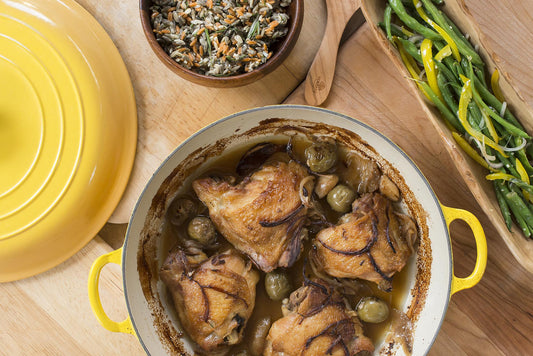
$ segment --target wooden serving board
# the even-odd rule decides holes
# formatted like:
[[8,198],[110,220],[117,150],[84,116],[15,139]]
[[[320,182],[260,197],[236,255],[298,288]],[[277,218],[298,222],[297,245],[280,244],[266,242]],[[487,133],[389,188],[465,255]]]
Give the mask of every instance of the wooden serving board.
[[[473,288],[456,294],[451,299],[446,318],[429,355],[533,355],[533,340],[530,336],[533,325],[533,287],[530,274],[517,263],[483,211],[478,206],[454,165],[437,133],[391,61],[382,53],[367,25],[363,25],[340,49],[332,91],[324,106],[362,120],[381,131],[408,153],[428,179],[443,205],[470,210],[479,218],[485,229],[489,251],[487,270],[481,282]],[[140,129],[138,156],[130,188],[116,215],[117,221],[129,198],[137,194],[159,163],[171,150],[191,133],[210,121],[243,108],[271,103],[304,103],[303,85],[298,86],[319,44],[318,35],[324,28],[325,9],[322,0],[307,0],[302,38],[313,38],[312,43],[298,43],[296,51],[302,51],[305,60],[292,56],[280,71],[251,86],[233,90],[207,89],[183,82],[159,63],[144,41],[138,18],[136,1],[79,0],[100,22],[113,38],[129,69],[138,102]],[[97,257],[122,245],[126,224],[107,224],[97,237],[68,261],[45,273],[22,281],[0,284],[0,303],[3,314],[0,320],[0,355],[143,355],[144,351],[134,336],[109,332],[100,326],[90,311],[86,286],[90,266]],[[496,2],[467,0],[469,7],[519,93],[533,106],[533,45],[533,1],[503,0]],[[100,292],[105,309],[114,320],[122,320],[126,315],[120,268],[111,264],[102,271]],[[457,276],[463,277],[469,274],[475,262],[475,246],[472,235],[464,223],[456,222],[451,225],[454,254],[454,269]]]

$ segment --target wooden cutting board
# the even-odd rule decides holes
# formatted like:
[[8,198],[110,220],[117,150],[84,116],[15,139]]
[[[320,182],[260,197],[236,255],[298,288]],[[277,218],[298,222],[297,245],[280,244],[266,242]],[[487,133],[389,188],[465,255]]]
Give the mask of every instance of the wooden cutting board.
[[[325,107],[353,116],[375,127],[394,141],[410,155],[428,179],[443,204],[472,211],[485,227],[489,251],[487,270],[480,284],[469,290],[460,292],[452,297],[445,320],[429,355],[533,355],[533,340],[530,336],[533,325],[533,286],[530,275],[517,264],[487,218],[477,205],[455,168],[432,126],[390,61],[382,54],[367,26],[362,26],[344,45],[339,53],[338,65],[331,93]],[[138,103],[140,124],[139,153],[128,195],[143,185],[138,178],[148,179],[173,144],[177,144],[192,132],[208,121],[246,107],[283,101],[286,97],[269,91],[280,87],[276,81],[293,72],[305,78],[305,65],[310,63],[319,41],[298,47],[307,56],[304,62],[291,57],[280,73],[244,89],[225,91],[198,87],[182,82],[161,66],[162,79],[149,76],[151,66],[159,65],[141,38],[142,32],[137,22],[137,1],[79,0],[98,19],[116,43],[130,71]],[[98,324],[89,307],[86,288],[89,269],[95,258],[122,245],[126,225],[108,224],[95,239],[68,261],[45,273],[22,281],[0,284],[0,302],[2,314],[0,321],[0,354],[13,355],[143,355],[144,351],[134,336],[108,332]],[[516,88],[532,106],[533,99],[533,1],[505,0],[494,2],[467,0],[468,5]],[[103,269],[100,292],[105,309],[114,320],[120,320],[126,316],[120,269],[111,264]],[[475,256],[473,237],[465,225],[459,221],[451,226],[454,252],[454,267],[456,275],[463,277],[469,274],[474,264]],[[308,31],[321,31],[325,14],[322,0],[307,0],[303,36],[311,36]],[[304,103],[302,84],[293,93],[288,84],[282,86],[285,94],[292,93],[285,102]],[[196,97],[198,105],[191,109],[191,100]],[[129,18],[117,25],[116,18]]]

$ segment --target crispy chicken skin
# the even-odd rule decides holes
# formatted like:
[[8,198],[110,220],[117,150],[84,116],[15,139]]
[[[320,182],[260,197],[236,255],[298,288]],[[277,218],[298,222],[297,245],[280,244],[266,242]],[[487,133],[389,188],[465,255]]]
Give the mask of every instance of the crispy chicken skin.
[[211,355],[224,355],[230,346],[240,342],[247,322],[254,308],[256,289],[256,285],[259,279],[259,273],[252,269],[252,264],[236,254],[235,251],[228,251],[201,261],[201,257],[188,255],[180,248],[171,252],[162,266],[160,272],[161,279],[165,283],[171,294],[182,325],[189,336],[199,347],[199,351]]
[[306,284],[291,294],[289,300],[284,304],[283,309],[284,316],[272,324],[266,340],[266,345],[263,355],[268,356],[290,356],[323,355],[345,356],[362,355],[369,355],[373,352],[374,347],[370,339],[364,335],[361,324],[354,311],[348,308],[342,296],[324,281],[319,279],[306,280]]
[[286,162],[277,161],[266,163],[235,186],[226,180],[209,177],[198,179],[193,182],[193,187],[198,197],[209,208],[209,215],[220,233],[236,248],[250,257],[253,262],[264,272],[269,272],[279,267],[290,267],[298,258],[302,248],[301,239],[303,238],[302,229],[308,208],[303,204],[300,193],[302,180],[308,176],[306,169],[294,161]]
[[417,238],[417,229],[412,219],[405,215],[394,212],[391,202],[379,193],[365,194],[353,203],[352,212],[343,216],[338,225],[324,229],[317,234],[313,244],[311,257],[315,265],[333,277],[368,280],[376,283],[384,290],[389,291],[392,286],[392,276],[403,268],[414,250],[413,246]]
[[338,167],[338,173],[342,181],[344,181],[360,194],[370,193],[375,191],[379,188],[381,172],[376,162],[357,153],[348,151],[344,155],[345,158]]

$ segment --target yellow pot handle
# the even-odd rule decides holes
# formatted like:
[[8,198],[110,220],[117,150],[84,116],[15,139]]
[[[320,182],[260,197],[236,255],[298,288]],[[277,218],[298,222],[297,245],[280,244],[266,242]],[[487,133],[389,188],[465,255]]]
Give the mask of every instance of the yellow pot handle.
[[455,220],[458,219],[465,221],[470,227],[473,233],[475,239],[477,252],[476,262],[472,273],[468,277],[460,278],[453,275],[450,296],[459,291],[464,289],[471,288],[479,282],[483,275],[486,267],[487,259],[487,247],[485,233],[478,219],[471,213],[465,210],[447,207],[440,204],[449,230],[450,223]]
[[103,309],[100,298],[99,291],[99,277],[102,268],[109,263],[113,263],[121,265],[122,248],[116,250],[103,255],[97,258],[94,262],[89,273],[88,288],[89,300],[94,314],[102,326],[108,330],[114,332],[120,332],[135,335],[135,334],[130,317],[121,322],[115,322],[109,318]]

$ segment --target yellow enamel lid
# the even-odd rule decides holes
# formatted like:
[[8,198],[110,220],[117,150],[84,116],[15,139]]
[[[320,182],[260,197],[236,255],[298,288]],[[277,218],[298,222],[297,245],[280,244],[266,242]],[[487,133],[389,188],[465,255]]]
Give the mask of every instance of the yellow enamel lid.
[[127,184],[134,160],[137,137],[137,120],[135,100],[130,78],[118,51],[104,30],[92,16],[72,0],[42,0],[36,1],[0,0],[0,282],[24,278],[44,271],[62,262],[75,253],[97,234],[117,205]]

